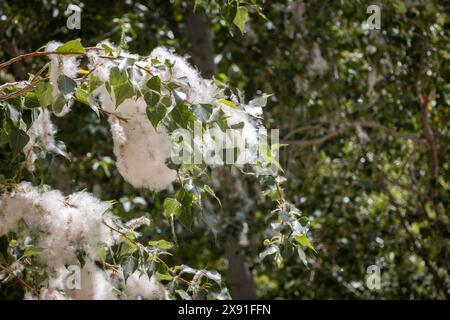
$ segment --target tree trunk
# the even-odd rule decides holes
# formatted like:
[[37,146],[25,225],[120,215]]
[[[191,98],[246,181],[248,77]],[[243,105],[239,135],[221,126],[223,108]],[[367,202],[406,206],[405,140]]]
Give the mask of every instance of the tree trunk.
[[[192,61],[199,69],[203,77],[210,78],[217,72],[214,59],[213,35],[206,19],[205,16],[198,15],[193,12],[194,3],[191,0],[188,4],[186,15],[187,35],[191,43],[191,49]],[[229,239],[225,247],[225,252],[229,265],[229,281],[231,284],[231,295],[233,299],[256,299],[256,292],[252,276],[242,257],[239,253],[240,246],[237,238],[233,239]]]
[[193,1],[189,1],[186,14],[187,36],[191,44],[192,61],[199,69],[202,75],[206,78],[211,78],[216,72],[216,68],[214,60],[213,35],[210,30],[207,20],[204,16],[198,15],[193,12]]
[[244,300],[253,300],[257,298],[256,295],[255,288],[252,276],[244,261],[242,256],[239,253],[240,247],[238,239],[230,239],[227,243],[225,249],[226,256],[228,260],[229,275],[231,286],[231,295],[233,299]]

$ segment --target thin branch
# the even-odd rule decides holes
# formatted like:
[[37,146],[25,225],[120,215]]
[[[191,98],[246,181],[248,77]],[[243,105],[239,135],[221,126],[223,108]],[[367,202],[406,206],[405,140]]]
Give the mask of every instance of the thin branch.
[[40,52],[35,52],[23,54],[15,57],[5,62],[0,64],[0,69],[2,69],[12,64],[27,58],[34,57],[39,57],[51,55],[85,55],[85,53],[81,52],[70,52],[72,53],[66,52],[48,52],[38,51]]
[[[2,69],[12,64],[20,61],[27,58],[34,57],[39,57],[51,55],[86,55],[86,53],[84,52],[57,52],[53,51],[49,52],[43,51],[37,51],[20,55],[19,55],[5,62],[0,64],[0,69]],[[84,51],[98,50],[104,50],[103,48],[95,47],[88,47],[84,49],[86,50]],[[106,56],[100,56],[103,58],[114,59],[114,57]]]
[[293,130],[287,134],[284,138],[286,140],[290,138],[296,134],[306,131],[313,130],[318,130],[323,129],[323,126],[321,125],[309,125],[301,127],[300,127]]
[[37,78],[38,77],[41,75],[50,64],[50,62],[49,62],[45,64],[33,77],[30,82],[33,83]]
[[372,121],[367,121],[369,122],[355,122],[353,125],[355,126],[359,124],[361,127],[368,128],[377,129],[392,137],[405,139],[410,140],[419,144],[425,144],[426,142],[425,140],[418,137],[417,135],[400,132],[394,130]]
[[[429,124],[429,104],[435,94],[434,88],[425,98],[422,94],[418,94],[418,97],[421,109],[422,117],[423,131],[429,150],[430,166],[431,176],[433,180],[437,179],[439,172],[439,163],[436,142],[433,130],[432,129]],[[432,198],[435,198],[437,195],[437,190],[432,190]]]
[[34,90],[35,86],[39,83],[45,81],[49,79],[48,77],[44,77],[46,78],[42,78],[30,83],[29,85],[19,90],[6,95],[0,96],[0,101],[2,101],[14,98],[23,94],[30,91]]
[[404,133],[396,131],[373,121],[363,122],[356,121],[349,123],[344,123],[340,128],[336,130],[330,131],[322,137],[312,139],[304,140],[288,140],[286,139],[296,134],[304,131],[313,130],[318,130],[323,127],[320,125],[310,125],[298,128],[290,132],[282,143],[286,143],[303,147],[320,144],[335,137],[350,128],[355,128],[358,126],[366,128],[377,129],[390,136],[397,138],[401,138],[409,140],[419,144],[426,144],[426,140],[422,139],[417,136],[413,134]]
[[1,269],[6,272],[9,276],[13,277],[24,289],[27,289],[32,292],[36,295],[38,295],[38,294],[37,290],[32,287],[8,268],[1,265],[0,264],[0,269]]
[[345,130],[341,129],[337,131],[332,131],[326,134],[326,135],[319,138],[312,139],[306,140],[301,140],[283,141],[280,143],[285,143],[298,146],[305,147],[307,146],[320,144],[335,137],[344,131]]
[[136,64],[134,65],[140,69],[144,70],[146,72],[151,76],[153,76],[153,73],[147,68],[143,67],[138,64]]
[[0,90],[2,90],[9,87],[14,86],[16,86],[20,84],[27,83],[27,81],[21,80],[23,81],[9,82],[5,83],[1,85],[0,86]]

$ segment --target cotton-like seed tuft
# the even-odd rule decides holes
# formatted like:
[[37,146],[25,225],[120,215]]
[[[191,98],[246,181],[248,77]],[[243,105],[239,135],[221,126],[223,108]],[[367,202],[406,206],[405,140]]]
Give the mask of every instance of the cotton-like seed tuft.
[[[53,99],[56,99],[61,93],[58,86],[58,79],[62,74],[70,78],[75,78],[78,72],[79,64],[78,59],[76,55],[66,55],[50,54],[49,57],[51,62],[50,63],[49,82],[52,87],[52,93]],[[65,104],[60,113],[54,112],[55,115],[59,117],[65,116],[70,111],[73,101],[71,100]],[[45,51],[48,52],[55,52],[58,47],[63,44],[59,42],[53,41],[47,44]]]
[[116,163],[118,170],[124,179],[136,188],[146,188],[153,191],[157,191],[165,189],[171,186],[176,177],[176,172],[168,168],[165,160],[171,156],[171,143],[170,138],[162,127],[159,127],[157,132],[153,127],[146,114],[146,109],[147,105],[142,97],[136,100],[132,99],[127,99],[116,108],[114,100],[106,89],[104,84],[95,91],[98,96],[103,108],[127,119],[126,123],[113,115],[109,117],[109,119],[114,146],[114,152],[117,158]]
[[57,151],[57,145],[56,147],[54,136],[56,132],[54,126],[51,121],[50,117],[50,113],[47,109],[43,109],[27,131],[29,138],[28,142],[23,149],[27,162],[27,167],[30,171],[34,171],[35,169],[34,163],[37,157],[33,149],[34,145],[38,143],[41,148],[47,151],[52,152]]
[[[110,205],[101,201],[86,192],[78,192],[65,197],[57,190],[42,190],[33,186],[28,182],[21,182],[11,192],[2,195],[0,203],[0,236],[6,235],[11,232],[16,233],[18,242],[21,246],[34,246],[42,251],[36,256],[47,277],[47,282],[37,296],[27,293],[24,299],[92,299],[105,300],[122,298],[127,297],[119,295],[119,290],[125,286],[123,272],[120,268],[114,273],[101,269],[95,264],[101,251],[117,243],[122,240],[122,236],[111,230],[111,226],[118,228],[109,213],[111,209]],[[132,277],[132,287],[135,294],[131,294],[128,298],[136,298],[141,297],[147,299],[154,297],[155,287],[160,289],[160,284],[154,279],[150,281],[148,277]],[[67,266],[79,266],[78,255],[81,251],[84,256],[85,264],[80,271],[81,276],[78,288],[70,287],[69,282],[73,275]],[[9,267],[14,272],[20,273],[23,269],[22,263],[15,263]],[[142,223],[146,223],[147,219],[143,217]]]

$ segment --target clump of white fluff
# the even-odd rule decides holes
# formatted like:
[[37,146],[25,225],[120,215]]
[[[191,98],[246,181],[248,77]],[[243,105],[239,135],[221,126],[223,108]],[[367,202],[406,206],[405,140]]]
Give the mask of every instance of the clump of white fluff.
[[161,46],[155,48],[150,55],[150,59],[156,59],[163,63],[168,60],[173,64],[172,73],[167,70],[160,70],[156,69],[152,71],[164,81],[175,80],[186,84],[187,86],[186,99],[193,104],[202,104],[215,103],[217,96],[221,93],[213,81],[202,78],[197,70],[192,67],[185,59],[173,53],[166,48]]
[[166,165],[166,159],[170,157],[171,151],[171,145],[169,136],[165,132],[163,128],[158,128],[158,131],[155,130],[146,115],[146,103],[142,97],[136,100],[132,99],[127,99],[116,109],[114,99],[108,92],[103,84],[95,91],[99,96],[103,108],[107,110],[115,113],[128,120],[123,122],[113,115],[109,117],[111,128],[112,137],[114,142],[114,152],[117,159],[116,164],[119,171],[126,181],[138,188],[146,188],[154,191],[158,191],[169,187],[176,177],[176,171],[169,169]]
[[39,142],[40,147],[47,151],[52,152],[57,150],[54,137],[56,131],[51,121],[50,117],[50,113],[47,109],[43,109],[27,131],[29,138],[28,142],[23,149],[27,160],[27,166],[30,171],[34,171],[35,168],[34,163],[37,158],[33,148]]
[[101,55],[105,55],[105,51],[102,47],[102,45],[106,45],[107,47],[114,48],[114,45],[107,41],[99,42],[96,47],[98,49],[87,51],[87,55],[89,62],[89,70],[93,70],[92,74],[96,76],[103,82],[105,82],[109,80],[110,71],[114,64],[110,59],[106,58],[102,58]]
[[[59,76],[64,75],[70,78],[75,78],[78,72],[79,62],[76,55],[72,55],[50,54],[49,57],[51,61],[50,63],[49,82],[52,86],[52,94],[54,100],[60,95],[57,79],[58,80]],[[53,41],[47,44],[45,51],[48,52],[55,52],[58,47],[63,44],[59,42]],[[66,115],[70,110],[72,101],[65,104],[61,112],[54,114],[60,117]]]
[[[146,104],[144,98],[132,99],[127,99],[116,108],[114,94],[109,94],[104,84],[95,90],[103,107],[106,110],[126,118],[127,122],[120,120],[112,114],[109,118],[114,145],[114,152],[117,158],[117,167],[124,179],[135,187],[146,188],[150,190],[157,191],[168,188],[176,177],[176,172],[168,168],[165,163],[171,154],[171,141],[163,127],[153,128],[146,114]],[[203,79],[200,75],[185,59],[174,54],[164,47],[156,47],[146,61],[136,61],[142,67],[151,69],[152,74],[159,76],[162,81],[175,81],[182,84],[181,90],[186,94],[186,100],[193,104],[200,103],[215,103],[220,95],[220,89],[210,80]],[[110,63],[99,61],[94,55],[90,58],[92,66],[98,63],[94,72],[104,81],[108,80],[109,71],[111,67]],[[173,68],[155,68],[148,62],[155,58],[163,65],[167,59],[173,64]],[[138,85],[140,88],[149,79],[149,75],[144,72],[144,77]]]
[[[38,189],[27,182],[21,182],[14,190],[7,194],[3,194],[0,203],[0,236],[13,232],[17,234],[18,242],[24,245],[32,239],[33,246],[42,250],[37,257],[39,264],[43,266],[48,278],[47,284],[41,289],[37,297],[29,293],[23,298],[28,299],[113,299],[124,298],[119,295],[120,289],[125,287],[123,274],[122,270],[117,270],[115,275],[100,268],[95,265],[101,250],[114,244],[121,240],[120,235],[112,231],[107,225],[115,226],[114,222],[109,214],[110,206],[85,192],[79,192],[66,197],[56,190],[47,191]],[[148,282],[148,276],[131,280],[131,288],[141,288],[137,292],[144,298],[151,298],[150,293],[159,290],[161,285],[156,280]],[[72,272],[66,267],[79,265],[77,253],[83,252],[86,263],[81,270],[80,288],[69,287],[67,283]],[[130,294],[128,298],[136,298],[137,295]]]
[[167,299],[167,294],[164,288],[157,280],[155,276],[149,278],[147,274],[136,270],[127,280],[126,287],[124,293],[129,300],[163,300]]
[[[146,112],[147,105],[143,97],[126,99],[120,105],[116,106],[114,93],[107,90],[106,85],[103,84],[96,89],[94,93],[98,98],[103,109],[111,113],[109,119],[114,146],[114,150],[117,160],[117,168],[124,179],[135,187],[158,191],[168,188],[176,177],[176,172],[166,167],[166,160],[171,156],[171,141],[162,124],[154,129],[148,118]],[[148,58],[144,60],[138,60],[138,57],[127,54],[122,54],[123,56],[133,58],[140,67],[149,70],[153,76],[158,76],[164,82],[174,82],[180,85],[177,89],[186,95],[185,99],[191,104],[212,104],[218,107],[215,112],[222,109],[228,119],[229,126],[238,125],[243,121],[244,125],[241,130],[237,130],[229,136],[223,138],[228,142],[227,147],[242,146],[246,144],[256,147],[258,143],[257,125],[250,117],[251,111],[258,117],[262,111],[260,107],[245,106],[241,108],[233,108],[219,101],[223,96],[223,92],[215,85],[213,81],[202,78],[198,71],[189,64],[185,58],[176,55],[166,48],[158,47],[153,50]],[[93,71],[104,81],[108,80],[112,62],[97,57],[98,51],[88,54]],[[135,85],[141,89],[150,78],[149,72],[143,72],[143,78]],[[173,66],[169,67],[152,64],[155,59],[165,66],[167,60]],[[170,94],[163,86],[161,94]],[[246,152],[240,159],[249,158]],[[211,144],[209,139],[202,144]],[[126,117],[127,121],[119,120]]]
[[[111,218],[106,213],[110,210],[110,206],[85,192],[79,192],[66,197],[58,190],[43,191],[36,188],[27,182],[21,182],[11,193],[3,195],[0,210],[0,236],[12,232],[18,233],[21,238],[34,237],[34,245],[44,249],[39,256],[42,263],[48,266],[51,272],[59,273],[62,266],[77,263],[76,253],[78,249],[84,251],[88,259],[95,260],[103,247],[114,243],[116,235],[106,226],[101,222],[108,221],[112,224]],[[19,228],[21,222],[26,228]]]
[[85,265],[81,270],[80,289],[71,290],[71,298],[78,300],[114,300],[118,299],[117,291],[115,289],[107,273],[103,270],[97,267],[94,263],[90,262]]

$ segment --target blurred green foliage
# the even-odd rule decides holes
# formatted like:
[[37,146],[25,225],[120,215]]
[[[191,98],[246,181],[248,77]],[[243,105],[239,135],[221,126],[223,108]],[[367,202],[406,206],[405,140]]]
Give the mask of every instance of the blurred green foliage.
[[[212,230],[197,222],[191,230],[180,233],[180,248],[172,260],[195,267],[215,269],[224,275],[228,272],[224,249],[227,239],[239,236],[245,239],[241,252],[252,273],[259,298],[303,299],[308,298],[342,299],[371,298],[403,299],[448,298],[450,287],[449,266],[450,132],[450,81],[449,3],[445,1],[377,1],[381,9],[381,30],[369,30],[365,24],[370,14],[365,13],[370,1],[249,1],[197,1],[196,13],[205,16],[213,35],[214,59],[218,73],[215,78],[243,90],[248,100],[263,92],[272,93],[265,111],[265,119],[271,128],[280,128],[280,138],[291,144],[281,152],[281,160],[287,174],[286,196],[311,220],[311,237],[318,252],[307,251],[308,269],[294,257],[284,261],[281,269],[269,260],[261,261],[258,255],[264,248],[263,240],[271,236],[265,230],[267,214],[273,209],[263,198],[255,182],[227,169],[217,172],[218,180],[215,190],[223,205],[211,208],[208,217]],[[186,22],[187,12],[193,10],[192,1],[85,1],[2,1],[0,9],[0,61],[5,61],[20,53],[32,52],[51,40],[65,41],[79,37],[86,47],[107,38],[116,43],[125,43],[129,51],[147,55],[157,44],[174,47],[179,54],[192,54]],[[155,194],[133,188],[123,181],[114,166],[112,144],[105,119],[99,119],[88,108],[78,107],[65,118],[57,119],[58,138],[66,143],[72,157],[72,162],[59,158],[40,159],[39,175],[33,176],[25,172],[23,177],[38,184],[42,181],[74,191],[87,189],[105,200],[117,199],[116,213],[127,219],[146,213],[153,218],[153,225],[143,234],[149,239],[170,238],[170,226],[161,217],[165,193]],[[25,60],[20,67],[0,70],[0,81],[5,82],[27,77],[23,70],[35,73],[45,60]],[[67,30],[65,10],[70,2],[82,7],[80,30]],[[381,290],[369,290],[366,285],[367,267],[377,264],[381,269]],[[9,179],[8,149],[0,146],[0,177]],[[241,33],[233,23],[239,6],[244,6],[249,12]],[[0,298],[20,297],[13,288],[1,287]],[[49,166],[59,170],[42,170]]]

